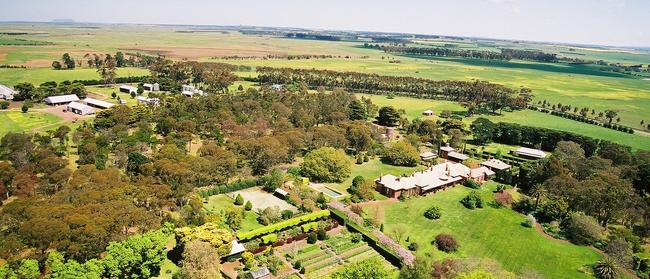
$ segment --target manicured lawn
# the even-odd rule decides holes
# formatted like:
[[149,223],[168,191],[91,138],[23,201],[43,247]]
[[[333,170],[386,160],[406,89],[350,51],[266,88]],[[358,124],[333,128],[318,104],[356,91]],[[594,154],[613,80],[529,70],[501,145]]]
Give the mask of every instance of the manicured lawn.
[[404,174],[410,175],[413,172],[422,168],[422,166],[414,167],[408,167],[394,166],[382,163],[380,159],[376,158],[362,164],[361,165],[353,164],[351,174],[346,180],[341,183],[331,183],[327,185],[337,190],[340,192],[347,193],[347,189],[351,184],[354,177],[358,176],[362,176],[366,179],[373,179],[377,178],[383,174],[403,175]]
[[[407,237],[421,245],[416,256],[429,257],[439,260],[448,257],[462,258],[467,257],[484,257],[496,260],[507,270],[514,272],[521,272],[529,269],[537,271],[547,278],[592,278],[578,270],[583,266],[595,263],[601,256],[587,247],[566,244],[545,238],[535,230],[521,225],[525,217],[508,208],[494,209],[487,204],[492,199],[497,183],[489,182],[479,191],[486,204],[485,208],[472,210],[466,209],[459,201],[472,190],[461,186],[424,197],[416,197],[403,202],[390,204],[385,207],[385,233],[392,236],[392,230],[400,223],[408,230],[403,239]],[[431,242],[439,232],[453,235],[460,244],[460,250],[452,254],[447,254],[432,247]],[[421,214],[432,205],[441,207],[442,217],[438,220],[428,220]],[[403,246],[408,245],[403,241]]]
[[[457,111],[467,111],[459,103],[448,101],[444,101],[424,99],[397,97],[390,99],[384,95],[360,94],[355,94],[359,98],[363,97],[370,98],[373,103],[380,107],[387,106],[393,106],[398,109],[404,109],[409,120],[412,120],[418,118],[425,118],[436,119],[442,110]],[[421,115],[424,110],[433,110],[435,115],[430,117]]]
[[[204,209],[208,212],[214,212],[216,213],[231,207],[238,207],[234,204],[234,200],[227,196],[222,194],[222,195],[209,196],[207,203],[204,203]],[[242,221],[242,227],[239,231],[248,231],[264,226],[257,222],[257,213],[250,211],[245,211],[245,215]],[[242,210],[243,210],[243,206],[239,206]]]
[[38,129],[42,127],[48,129],[54,129],[58,127],[56,124],[63,121],[63,119],[57,116],[47,113],[32,111],[34,112],[23,113],[19,111],[11,110],[13,111],[0,111],[0,137],[10,132],[30,132],[34,129]]

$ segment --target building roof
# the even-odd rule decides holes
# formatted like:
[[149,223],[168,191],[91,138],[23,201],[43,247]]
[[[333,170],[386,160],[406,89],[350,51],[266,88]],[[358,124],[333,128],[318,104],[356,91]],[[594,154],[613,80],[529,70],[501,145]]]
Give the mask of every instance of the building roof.
[[437,156],[437,154],[430,151],[425,151],[427,152],[422,152],[420,155],[421,158],[424,159],[429,159],[436,158]]
[[127,85],[121,85],[120,88],[123,89],[128,89],[129,91],[133,91],[137,92],[137,88],[133,86]]
[[283,196],[289,195],[288,194],[288,192],[282,189],[278,188],[276,188],[274,192],[279,194]]
[[145,83],[144,82],[143,87],[153,87],[153,84],[149,83]]
[[484,175],[489,176],[491,176],[495,174],[495,172],[484,166],[470,170],[470,177],[474,178],[479,177]]
[[423,171],[413,173],[411,176],[403,177],[397,177],[393,175],[385,175],[376,180],[376,182],[384,186],[393,190],[406,190],[411,189],[417,186],[421,188],[425,191],[459,181],[469,176],[471,171],[468,167],[458,163],[446,162],[441,164],[435,165]]
[[423,111],[423,114],[433,114],[434,113],[433,110],[427,110]]
[[517,154],[531,157],[538,158],[544,158],[546,157],[546,153],[544,151],[537,149],[528,148],[524,147],[521,147],[517,149],[512,151],[513,152]]
[[275,84],[271,85],[271,88],[275,90],[280,90],[284,87],[283,86],[282,84]]
[[74,94],[68,94],[70,95],[51,96],[44,99],[44,102],[47,103],[52,104],[63,103],[78,102],[80,99]]
[[71,102],[67,105],[69,109],[70,108],[81,111],[84,114],[94,113],[95,111],[95,109],[87,105],[77,102]]
[[114,106],[114,104],[104,101],[92,98],[85,98],[84,101],[86,104],[95,106],[103,108],[109,108],[113,106]]
[[6,86],[2,84],[0,84],[0,98],[7,99],[13,99],[13,95],[16,94],[16,91],[11,88]]
[[250,273],[250,277],[254,279],[262,278],[265,277],[270,276],[270,273],[267,267],[263,267],[259,269],[254,271],[251,271]]
[[238,243],[237,240],[232,240],[231,243],[231,250],[229,254],[227,255],[230,256],[235,255],[243,252],[246,251],[246,250],[243,244]]
[[442,151],[451,152],[455,150],[453,147],[447,145],[447,146],[440,147],[441,152]]
[[455,151],[452,151],[448,153],[447,156],[448,157],[454,158],[460,160],[465,160],[469,159],[469,156],[466,155]]
[[481,165],[485,166],[489,168],[500,170],[505,170],[510,168],[512,167],[508,164],[500,160],[496,159],[492,158],[494,159],[490,159],[481,163]]

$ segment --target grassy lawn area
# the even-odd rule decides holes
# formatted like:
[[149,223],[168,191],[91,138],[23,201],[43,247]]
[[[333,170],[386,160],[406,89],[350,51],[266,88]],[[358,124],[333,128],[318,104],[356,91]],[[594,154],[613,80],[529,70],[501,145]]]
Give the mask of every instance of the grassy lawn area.
[[[416,256],[426,256],[430,253],[431,258],[438,260],[448,257],[483,257],[495,259],[507,270],[514,272],[521,272],[529,269],[537,271],[547,278],[592,278],[578,270],[583,266],[595,263],[601,256],[587,247],[563,243],[545,238],[535,230],[521,225],[525,217],[508,208],[494,209],[487,204],[492,199],[497,183],[489,182],[479,191],[487,205],[483,209],[467,210],[459,201],[472,190],[461,186],[424,197],[412,198],[405,202],[394,203],[386,206],[384,221],[386,234],[392,235],[392,230],[399,224],[405,227],[407,232],[403,238],[410,237],[411,242],[416,241],[420,246]],[[457,239],[460,245],[460,250],[452,254],[447,254],[432,247],[431,242],[438,233],[450,233]],[[433,204],[441,208],[442,217],[438,220],[428,220],[421,214]],[[403,241],[403,246],[408,245]]]
[[353,164],[351,174],[346,180],[341,183],[330,183],[326,185],[337,190],[343,193],[347,193],[347,188],[352,184],[352,180],[357,176],[362,176],[367,179],[373,179],[377,178],[383,174],[387,174],[400,175],[405,174],[409,175],[413,172],[425,167],[421,166],[415,167],[408,167],[394,166],[382,163],[380,159],[376,158],[364,163],[360,165],[356,164]]
[[[0,68],[0,83],[4,84],[8,86],[12,86],[18,83],[25,82],[32,83],[37,86],[42,83],[49,81],[54,81],[59,82],[67,80],[95,80],[99,79],[99,75],[96,70],[97,69],[82,68],[71,70],[54,70],[50,68],[34,68],[22,69]],[[149,69],[133,68],[118,68],[117,73],[118,77],[137,76],[142,76],[149,75]]]
[[[219,212],[228,208],[233,207],[240,207],[243,211],[243,206],[238,206],[234,205],[234,200],[227,196],[223,194],[221,195],[209,196],[207,203],[204,203],[204,209],[208,212]],[[264,226],[257,222],[258,214],[252,211],[244,211],[245,216],[242,221],[242,228],[238,231],[248,231]]]
[[33,129],[38,129],[42,127],[54,129],[58,127],[57,123],[58,123],[64,120],[57,116],[47,113],[32,111],[34,112],[23,113],[19,111],[0,111],[0,136],[3,136],[9,132],[29,132]]
[[[412,120],[418,118],[426,118],[437,119],[437,115],[439,115],[441,111],[445,110],[454,111],[467,111],[459,103],[448,101],[425,99],[398,97],[391,99],[384,95],[377,95],[356,93],[355,95],[359,98],[363,97],[370,98],[374,104],[380,107],[387,106],[393,106],[398,109],[404,109],[409,120]],[[433,110],[435,115],[436,116],[423,116],[422,112],[426,110]]]

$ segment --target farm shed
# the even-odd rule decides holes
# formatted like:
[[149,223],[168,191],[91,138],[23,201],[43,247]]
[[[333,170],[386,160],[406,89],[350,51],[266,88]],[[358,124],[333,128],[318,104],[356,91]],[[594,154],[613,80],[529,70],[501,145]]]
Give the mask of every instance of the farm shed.
[[106,109],[110,108],[115,105],[114,104],[104,101],[92,98],[85,98],[84,101],[87,105],[103,109]]
[[46,104],[55,106],[56,105],[61,105],[68,104],[72,102],[77,102],[80,100],[76,95],[72,94],[68,95],[52,96],[46,98],[43,100]]
[[83,115],[95,114],[95,109],[87,105],[77,102],[70,102],[67,107],[67,110],[76,114]]
[[510,152],[512,153],[519,156],[520,157],[532,159],[542,159],[546,157],[546,153],[542,150],[523,147],[519,148]]
[[133,86],[127,85],[121,85],[119,88],[120,92],[131,94],[132,93],[137,93],[137,88]]
[[0,99],[8,100],[12,100],[14,95],[15,93],[16,95],[16,91],[2,84],[0,84]]
[[492,158],[488,160],[481,163],[481,165],[486,167],[494,171],[503,171],[511,168],[512,167],[508,164],[500,160]]
[[150,84],[152,83],[144,83],[143,86],[144,90],[147,91],[151,92],[155,91],[159,91],[160,89],[160,87],[158,83]]

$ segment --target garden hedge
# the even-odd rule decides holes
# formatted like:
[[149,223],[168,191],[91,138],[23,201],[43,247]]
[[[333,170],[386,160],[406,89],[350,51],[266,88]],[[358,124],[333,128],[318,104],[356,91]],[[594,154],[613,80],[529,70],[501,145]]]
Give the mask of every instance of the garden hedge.
[[288,228],[296,226],[301,224],[318,220],[325,217],[330,216],[330,210],[321,210],[305,215],[286,220],[281,222],[256,229],[251,231],[245,232],[237,232],[237,238],[241,241],[245,241],[253,239],[257,237],[281,231]]

